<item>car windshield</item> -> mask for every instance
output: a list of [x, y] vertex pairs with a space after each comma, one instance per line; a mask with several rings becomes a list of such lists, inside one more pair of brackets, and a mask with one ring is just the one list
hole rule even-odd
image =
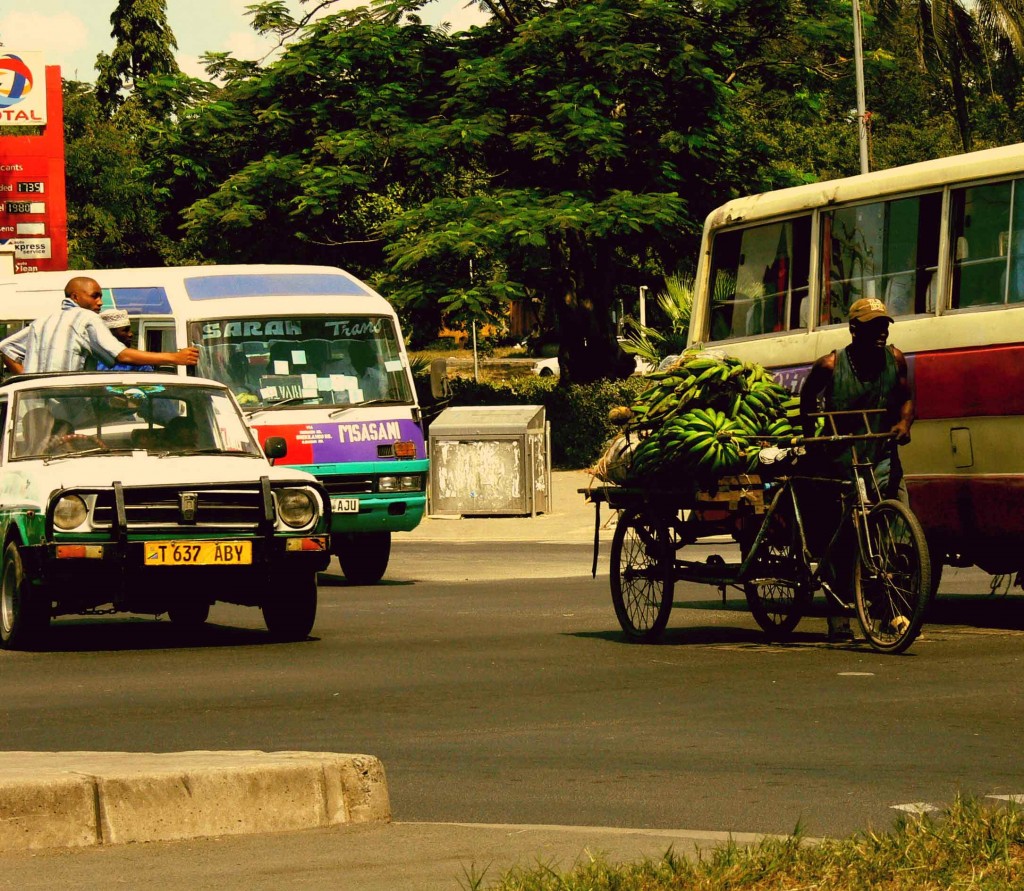
[[14, 406], [15, 425], [10, 455], [12, 459], [51, 457], [84, 453], [100, 454], [136, 450], [170, 454], [217, 453], [261, 457], [262, 453], [226, 390], [201, 385], [125, 384], [118, 383], [32, 389], [17, 393]]
[[387, 316], [320, 316], [285, 319], [267, 317], [197, 321], [189, 324], [189, 340], [200, 347], [198, 374], [227, 384], [243, 408], [271, 408], [275, 406], [340, 406], [388, 402], [413, 403], [410, 380], [394, 321]]

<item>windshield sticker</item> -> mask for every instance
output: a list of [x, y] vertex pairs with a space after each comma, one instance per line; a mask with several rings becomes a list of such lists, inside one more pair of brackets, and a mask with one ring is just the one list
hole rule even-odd
[[281, 463], [293, 465], [321, 464], [360, 461], [374, 461], [378, 459], [378, 446], [401, 440], [416, 442], [417, 457], [425, 457], [423, 434], [419, 426], [410, 419], [386, 419], [357, 421], [342, 423], [323, 423], [299, 425], [269, 425], [255, 427], [261, 443], [271, 436], [283, 437], [287, 441], [288, 449], [286, 458]]
[[277, 320], [260, 321], [252, 320], [243, 321], [215, 322], [207, 322], [202, 325], [202, 339], [207, 340], [225, 339], [226, 340], [273, 336], [302, 336], [302, 325], [299, 321]]
[[324, 327], [331, 332], [334, 337], [347, 338], [357, 338], [380, 334], [383, 329], [384, 319], [365, 319], [355, 320], [349, 319], [333, 321], [324, 319]]
[[397, 372], [402, 370], [403, 364], [400, 359], [394, 359], [390, 360], [386, 360], [384, 364], [386, 372]]
[[291, 361], [293, 365], [307, 365], [306, 354], [304, 350], [293, 350], [291, 353]]

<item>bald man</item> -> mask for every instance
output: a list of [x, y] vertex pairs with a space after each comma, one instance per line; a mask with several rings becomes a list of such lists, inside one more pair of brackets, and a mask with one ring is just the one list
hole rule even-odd
[[94, 369], [100, 361], [110, 367], [119, 363], [135, 365], [196, 365], [199, 351], [193, 347], [187, 347], [176, 352], [154, 352], [137, 350], [126, 346], [115, 337], [99, 317], [103, 295], [99, 284], [92, 278], [80, 276], [70, 279], [65, 288], [60, 310], [48, 316], [37, 319], [28, 326], [0, 342], [0, 354], [6, 367], [17, 373], [76, 371]]

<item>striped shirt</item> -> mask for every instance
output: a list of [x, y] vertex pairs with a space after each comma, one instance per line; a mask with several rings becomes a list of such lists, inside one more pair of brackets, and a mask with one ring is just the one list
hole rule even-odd
[[77, 371], [95, 368], [99, 360], [110, 366], [115, 364], [117, 356], [127, 348], [110, 331], [97, 313], [85, 309], [69, 298], [64, 296], [60, 311], [34, 321], [28, 326], [0, 342], [0, 352], [22, 364], [25, 373], [44, 372]]

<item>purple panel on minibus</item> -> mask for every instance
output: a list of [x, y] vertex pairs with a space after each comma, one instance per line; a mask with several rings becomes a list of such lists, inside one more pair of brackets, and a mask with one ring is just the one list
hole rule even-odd
[[193, 300], [199, 300], [241, 297], [290, 296], [368, 296], [372, 293], [359, 283], [342, 275], [318, 273], [277, 273], [271, 274], [214, 275], [185, 278], [184, 283], [187, 294]]

